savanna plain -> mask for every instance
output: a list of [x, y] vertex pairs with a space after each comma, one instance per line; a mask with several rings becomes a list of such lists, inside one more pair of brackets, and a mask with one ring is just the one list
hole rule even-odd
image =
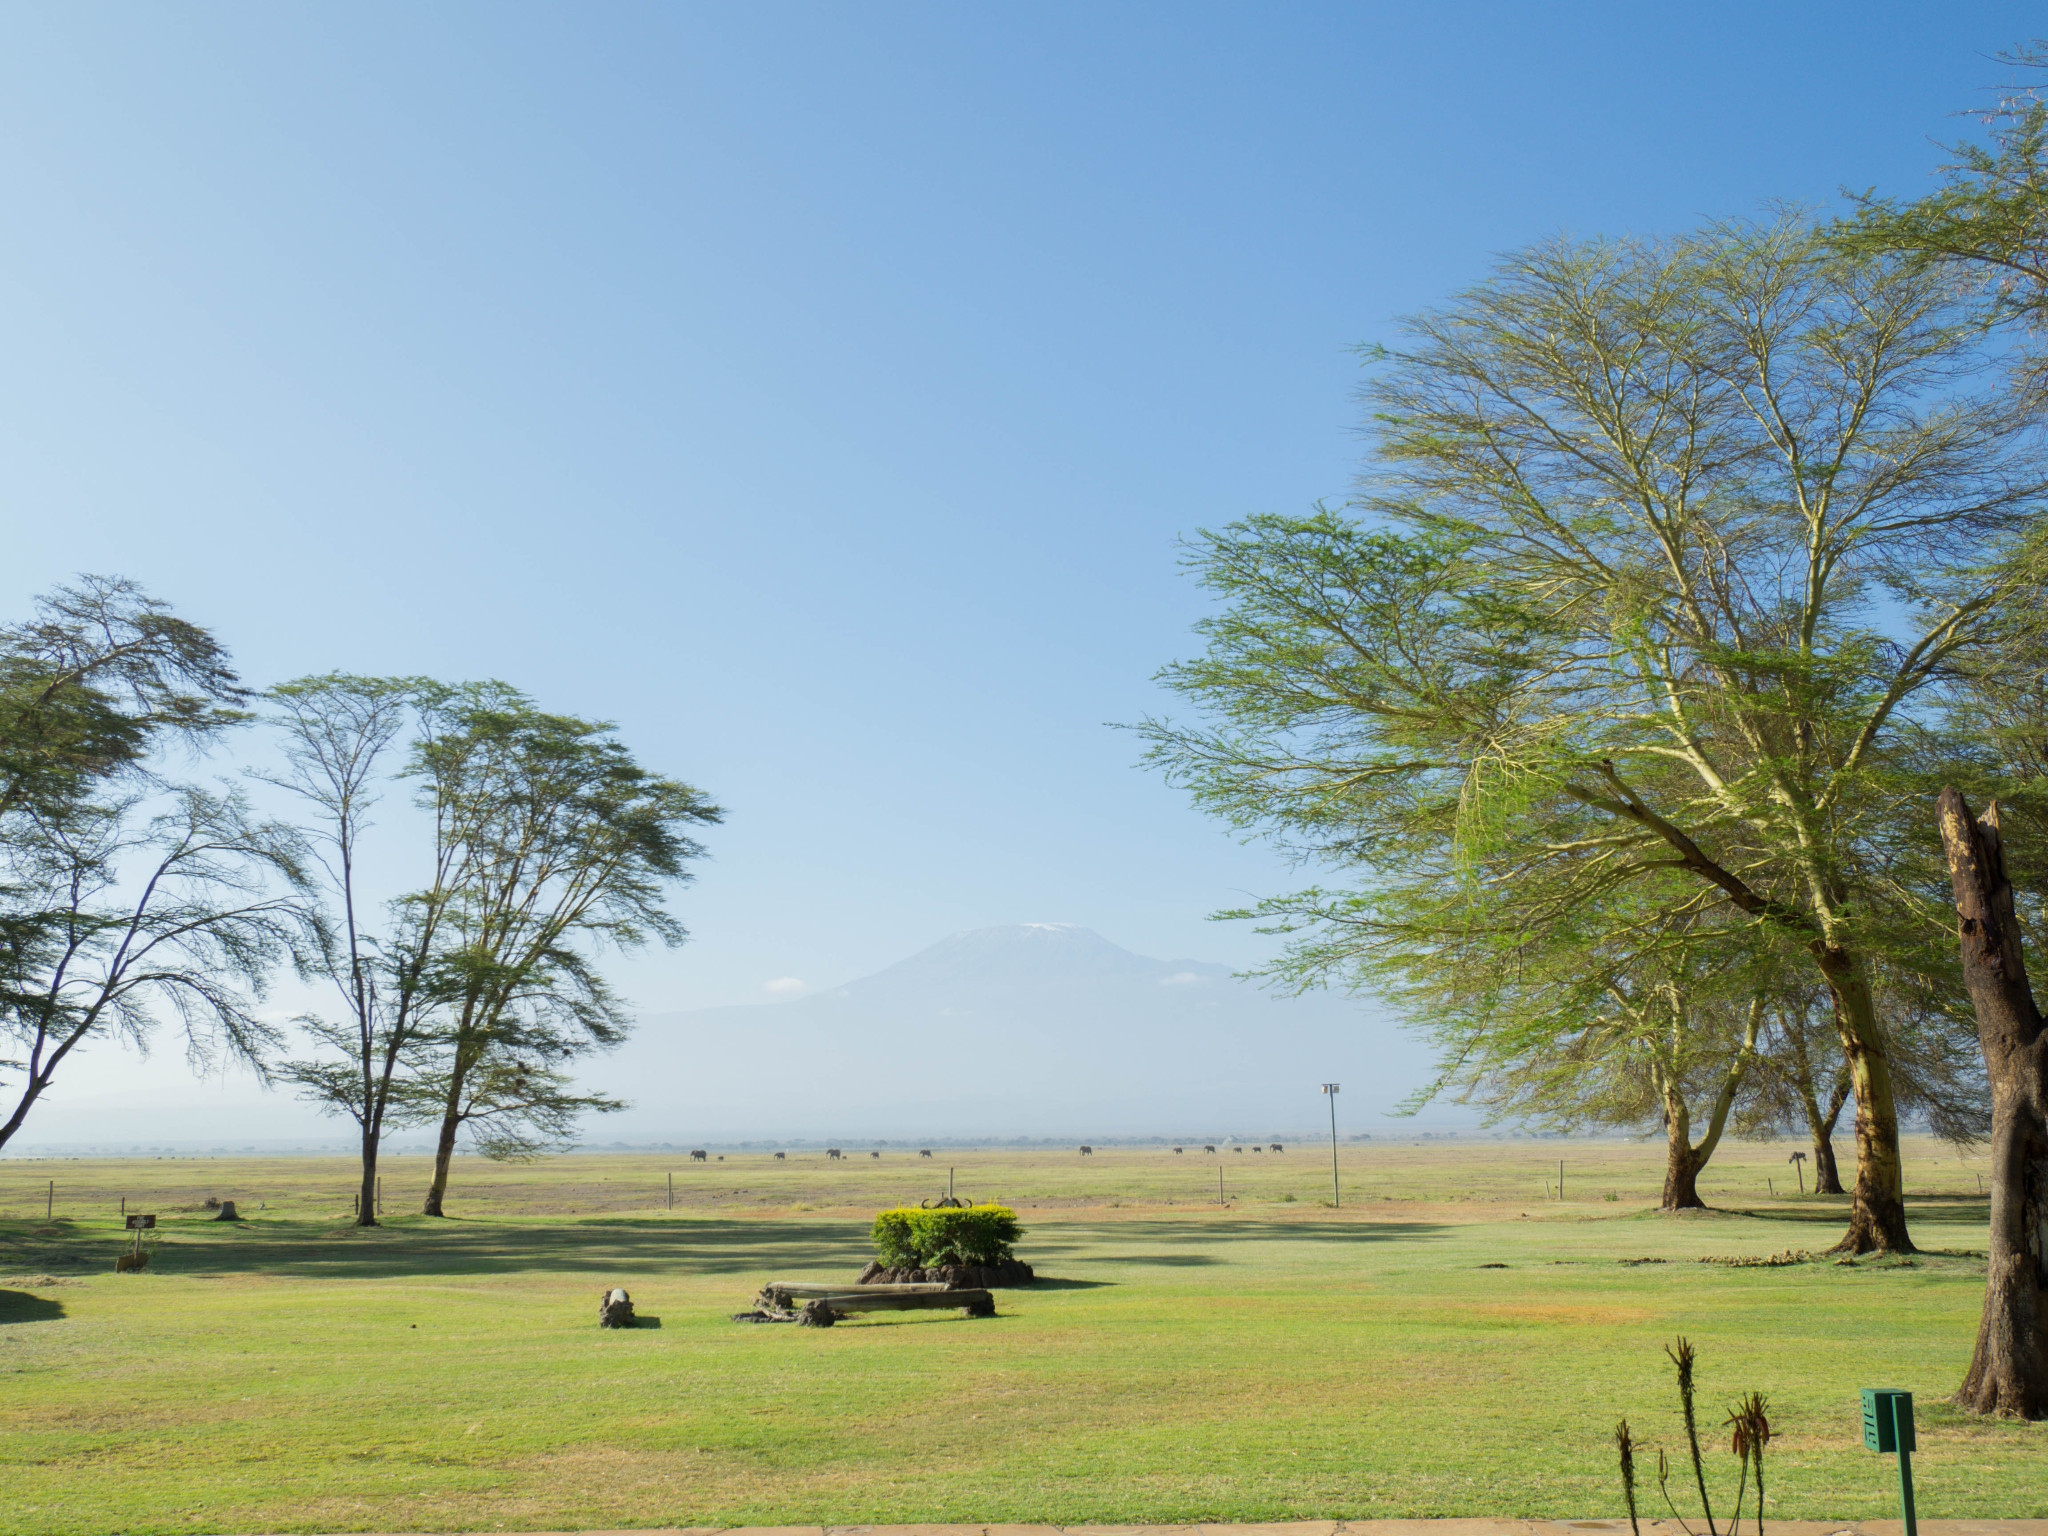
[[[1619, 1416], [1679, 1457], [1684, 1443], [1664, 1345], [1683, 1334], [1697, 1345], [1710, 1473], [1732, 1501], [1735, 1467], [1718, 1424], [1740, 1392], [1769, 1398], [1768, 1516], [1827, 1520], [1896, 1516], [1895, 1467], [1862, 1449], [1858, 1388], [1905, 1387], [1919, 1406], [1918, 1505], [1926, 1517], [2048, 1516], [2048, 1430], [1974, 1419], [1942, 1406], [1969, 1358], [1983, 1286], [1982, 1164], [1931, 1141], [1909, 1143], [1908, 1208], [1920, 1256], [1837, 1261], [1846, 1198], [1796, 1193], [1788, 1143], [1742, 1143], [1720, 1154], [1701, 1182], [1709, 1212], [1660, 1215], [1655, 1144], [1467, 1140], [1347, 1144], [1333, 1208], [1328, 1151], [1011, 1150], [823, 1153], [579, 1154], [521, 1166], [459, 1161], [448, 1220], [415, 1216], [427, 1159], [387, 1158], [383, 1227], [349, 1226], [352, 1166], [343, 1158], [12, 1159], [0, 1173], [0, 1533], [466, 1530], [917, 1522], [1134, 1523], [1458, 1515], [1602, 1518], [1622, 1513], [1610, 1435]], [[961, 1196], [1017, 1207], [1038, 1285], [997, 1292], [999, 1317], [891, 1313], [823, 1329], [733, 1323], [767, 1279], [851, 1281], [867, 1259], [874, 1211], [942, 1194], [950, 1169]], [[117, 1276], [122, 1203], [160, 1218], [150, 1267]], [[628, 1287], [647, 1327], [600, 1331], [598, 1293]], [[206, 1198], [236, 1200], [242, 1222], [209, 1221]]]

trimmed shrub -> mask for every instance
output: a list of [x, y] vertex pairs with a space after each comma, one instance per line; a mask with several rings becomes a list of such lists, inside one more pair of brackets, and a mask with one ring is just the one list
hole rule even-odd
[[878, 1213], [872, 1231], [877, 1259], [889, 1268], [961, 1264], [985, 1266], [1013, 1257], [1011, 1245], [1023, 1234], [1013, 1210], [998, 1205], [986, 1205], [963, 1208], [899, 1208]]

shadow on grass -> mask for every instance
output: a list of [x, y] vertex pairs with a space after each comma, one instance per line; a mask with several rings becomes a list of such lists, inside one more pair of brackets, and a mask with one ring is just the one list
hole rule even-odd
[[0, 1325], [61, 1319], [66, 1315], [64, 1305], [59, 1301], [11, 1289], [0, 1289]]
[[1025, 1291], [1070, 1290], [1079, 1289], [1112, 1288], [1118, 1282], [1081, 1280], [1057, 1278], [1039, 1275], [1027, 1286], [1015, 1288]]
[[[617, 1217], [523, 1221], [453, 1220], [408, 1216], [371, 1228], [258, 1218], [229, 1226], [202, 1219], [162, 1223], [151, 1270], [164, 1275], [219, 1277], [253, 1273], [304, 1278], [399, 1278], [424, 1275], [475, 1276], [536, 1271], [614, 1280], [622, 1274], [672, 1273], [792, 1279], [852, 1279], [872, 1256], [867, 1224], [842, 1220], [723, 1220]], [[1100, 1260], [1125, 1264], [1194, 1267], [1225, 1262], [1229, 1248], [1242, 1244], [1320, 1239], [1373, 1242], [1441, 1236], [1450, 1229], [1434, 1223], [1353, 1224], [1239, 1220], [1147, 1223], [1146, 1236], [1170, 1251]], [[56, 1270], [109, 1265], [124, 1236], [109, 1227], [22, 1230], [26, 1224], [0, 1224], [0, 1262]], [[1027, 1258], [1064, 1255], [1096, 1261], [1092, 1237], [1062, 1241], [1048, 1231], [1021, 1244]], [[1044, 1289], [1079, 1288], [1105, 1282], [1046, 1280]], [[1131, 1229], [1120, 1224], [1102, 1236], [1128, 1241]]]
[[[1988, 1197], [1908, 1197], [1905, 1203], [1907, 1222], [1954, 1222], [1980, 1224], [1988, 1222], [1989, 1210]], [[1728, 1207], [1713, 1208], [1717, 1215], [1796, 1225], [1844, 1227], [1849, 1215], [1847, 1202], [1830, 1207], [1825, 1206], [1803, 1209]]]
[[[1088, 1239], [1063, 1241], [1044, 1230], [1032, 1231], [1020, 1247], [1036, 1264], [1039, 1254], [1084, 1254], [1093, 1262], [1192, 1268], [1229, 1262], [1237, 1257], [1228, 1251], [1234, 1245], [1275, 1242], [1375, 1243], [1440, 1239], [1456, 1230], [1448, 1224], [1428, 1221], [1359, 1223], [1324, 1220], [1267, 1221], [1239, 1218], [1195, 1221], [1148, 1221], [1143, 1224], [1144, 1237], [1170, 1246], [1175, 1251], [1140, 1254], [1098, 1254]], [[1131, 1224], [1120, 1223], [1110, 1227], [1052, 1229], [1056, 1231], [1097, 1233], [1111, 1241], [1128, 1242], [1132, 1234]]]
[[1190, 1267], [1212, 1265], [1224, 1262], [1217, 1257], [1206, 1254], [1174, 1254], [1157, 1253], [1153, 1254], [1101, 1255], [1099, 1262], [1110, 1263], [1180, 1267]]
[[857, 1272], [871, 1256], [867, 1230], [844, 1223], [624, 1220], [497, 1223], [403, 1218], [376, 1228], [320, 1230], [307, 1223], [253, 1223], [219, 1241], [185, 1243], [175, 1228], [159, 1251], [157, 1267], [166, 1274], [219, 1275], [251, 1272], [321, 1278], [392, 1278], [416, 1275], [479, 1275], [533, 1271], [606, 1277], [651, 1271], [789, 1276], [831, 1271]]

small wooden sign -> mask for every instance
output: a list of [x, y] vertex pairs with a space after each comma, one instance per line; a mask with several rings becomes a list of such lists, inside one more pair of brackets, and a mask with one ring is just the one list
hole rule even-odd
[[154, 1229], [156, 1222], [156, 1216], [152, 1213], [128, 1213], [125, 1219], [126, 1228], [130, 1230], [147, 1230]]

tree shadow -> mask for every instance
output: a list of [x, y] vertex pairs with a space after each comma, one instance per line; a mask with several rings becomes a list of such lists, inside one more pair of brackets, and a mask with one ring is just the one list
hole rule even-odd
[[0, 1288], [0, 1325], [61, 1319], [67, 1314], [61, 1301], [13, 1289]]
[[841, 1223], [624, 1220], [501, 1223], [478, 1219], [456, 1225], [428, 1218], [400, 1218], [375, 1228], [317, 1229], [309, 1224], [251, 1222], [232, 1235], [213, 1228], [200, 1243], [179, 1242], [177, 1228], [163, 1231], [154, 1267], [165, 1273], [219, 1277], [253, 1271], [306, 1278], [396, 1278], [414, 1275], [474, 1275], [535, 1269], [607, 1279], [652, 1271], [792, 1277], [823, 1270], [848, 1280], [872, 1257], [866, 1228]]
[[[1988, 1197], [1966, 1196], [1906, 1197], [1905, 1209], [1908, 1222], [1952, 1222], [1983, 1224], [1989, 1220]], [[1717, 1215], [1792, 1225], [1842, 1227], [1850, 1214], [1848, 1204], [1799, 1209], [1728, 1207], [1709, 1208]]]
[[1124, 1264], [1181, 1267], [1192, 1267], [1218, 1264], [1224, 1261], [1208, 1254], [1133, 1254], [1129, 1255], [1101, 1255], [1098, 1262]]
[[[401, 1278], [424, 1275], [465, 1276], [542, 1271], [616, 1284], [621, 1276], [667, 1273], [850, 1283], [873, 1255], [866, 1223], [836, 1219], [790, 1220], [673, 1219], [669, 1217], [453, 1221], [419, 1216], [394, 1217], [372, 1228], [258, 1217], [235, 1224], [216, 1224], [205, 1218], [160, 1223], [151, 1268], [155, 1273], [213, 1278], [253, 1273], [315, 1279]], [[1086, 1261], [1189, 1268], [1225, 1262], [1234, 1246], [1275, 1241], [1383, 1242], [1437, 1237], [1450, 1229], [1435, 1223], [1279, 1222], [1229, 1218], [1148, 1224], [1145, 1236], [1170, 1251], [1097, 1258], [1096, 1245], [1130, 1240], [1127, 1225], [1026, 1240], [1023, 1254], [1037, 1262]], [[112, 1231], [68, 1228], [0, 1234], [5, 1262], [56, 1271], [96, 1268], [110, 1262]], [[1079, 1288], [1107, 1282], [1046, 1280], [1043, 1289]]]
[[1107, 1288], [1113, 1287], [1119, 1282], [1079, 1280], [1041, 1276], [1036, 1277], [1029, 1285], [1013, 1288], [1025, 1292], [1038, 1291]]

